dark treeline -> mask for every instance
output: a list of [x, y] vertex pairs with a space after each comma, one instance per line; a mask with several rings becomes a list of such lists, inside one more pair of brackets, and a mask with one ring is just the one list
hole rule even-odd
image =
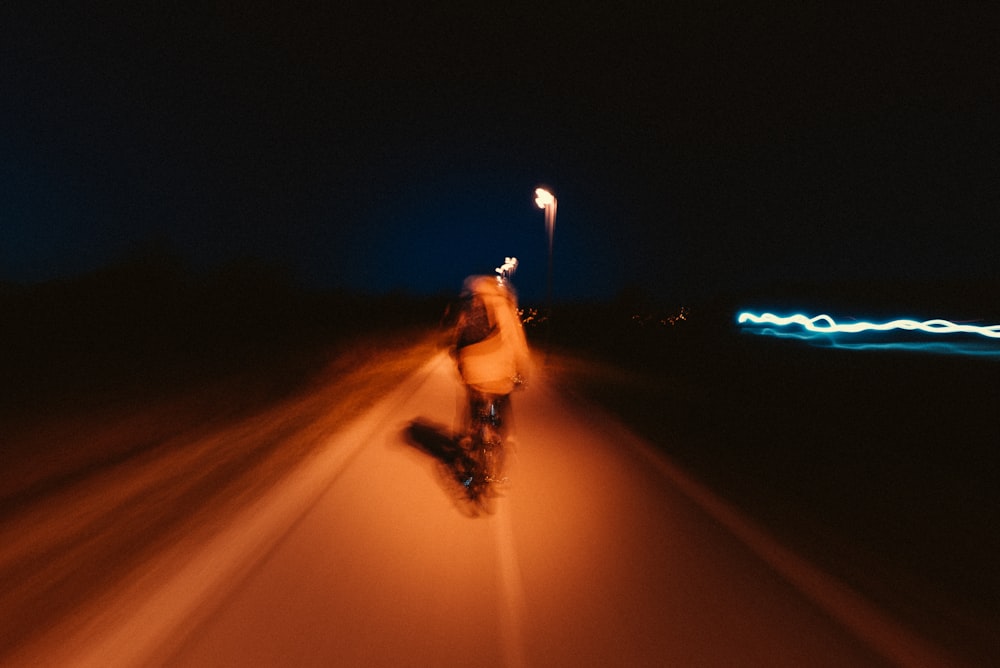
[[[4, 315], [0, 361], [5, 403], [15, 398], [92, 388], [102, 383], [120, 388], [123, 380], [135, 378], [146, 384], [184, 382], [190, 377], [240, 373], [255, 366], [309, 366], [333, 347], [350, 345], [373, 335], [391, 335], [413, 327], [430, 328], [446, 326], [448, 309], [458, 295], [419, 296], [408, 294], [369, 295], [304, 289], [280, 266], [245, 259], [201, 274], [190, 270], [166, 254], [153, 252], [83, 276], [26, 286], [0, 283], [0, 307]], [[647, 372], [678, 371], [706, 372], [748, 345], [734, 320], [739, 310], [821, 313], [860, 318], [909, 317], [1000, 323], [1000, 281], [982, 283], [787, 285], [720, 296], [698, 302], [651, 306], [636, 295], [625, 294], [607, 303], [556, 303], [547, 319], [548, 308], [523, 304], [535, 313], [526, 326], [534, 347], [548, 346], [596, 355], [610, 361]], [[756, 342], [756, 349], [771, 343]]]
[[596, 353], [625, 364], [638, 364], [647, 370], [671, 365], [701, 349], [717, 349], [720, 344], [733, 342], [741, 334], [735, 318], [741, 311], [772, 312], [781, 315], [802, 313], [814, 316], [826, 312], [841, 322], [853, 320], [886, 321], [898, 318], [921, 320], [942, 319], [983, 325], [1000, 323], [1000, 279], [978, 279], [929, 282], [900, 280], [827, 283], [784, 283], [732, 291], [685, 302], [663, 305], [624, 296], [606, 303], [567, 303], [554, 305], [552, 323], [540, 322], [530, 332], [537, 342], [550, 341], [552, 345]]
[[444, 308], [445, 299], [397, 294], [377, 296], [307, 290], [296, 284], [282, 268], [251, 261], [239, 262], [207, 273], [195, 274], [169, 262], [142, 260], [121, 263], [89, 274], [32, 285], [0, 284], [0, 307], [4, 315], [0, 369], [3, 385], [2, 407], [13, 409], [96, 394], [178, 386], [233, 374], [281, 369], [288, 378], [298, 378], [336, 351], [368, 337], [393, 336], [411, 329], [435, 327]]

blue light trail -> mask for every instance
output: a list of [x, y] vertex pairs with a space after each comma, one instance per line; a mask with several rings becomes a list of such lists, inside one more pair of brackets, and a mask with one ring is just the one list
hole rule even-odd
[[[882, 323], [862, 321], [839, 323], [830, 315], [824, 314], [811, 317], [803, 314], [780, 316], [770, 313], [757, 314], [745, 311], [737, 316], [738, 323], [747, 327], [760, 326], [753, 333], [764, 335], [802, 340], [812, 345], [829, 346], [843, 349], [888, 351], [892, 350], [1000, 358], [1000, 349], [993, 343], [979, 339], [979, 343], [968, 340], [968, 335], [990, 339], [1000, 339], [1000, 325], [985, 326], [957, 323], [942, 319], [920, 321], [909, 319], [897, 319]], [[856, 335], [866, 332], [885, 333], [893, 330], [922, 333], [933, 335], [949, 334], [954, 336], [934, 342], [910, 340], [906, 341], [889, 341], [882, 339], [851, 340]]]
[[911, 331], [921, 331], [934, 334], [961, 333], [970, 333], [993, 338], [1000, 338], [1000, 325], [980, 326], [954, 323], [944, 319], [934, 319], [921, 322], [909, 319], [898, 319], [883, 323], [875, 323], [860, 321], [847, 324], [839, 324], [831, 316], [824, 314], [812, 317], [800, 314], [782, 317], [771, 313], [765, 313], [758, 315], [748, 312], [739, 313], [738, 320], [739, 324], [769, 324], [777, 326], [799, 325], [808, 330], [818, 333], [857, 333], [867, 331], [887, 331], [895, 329]]

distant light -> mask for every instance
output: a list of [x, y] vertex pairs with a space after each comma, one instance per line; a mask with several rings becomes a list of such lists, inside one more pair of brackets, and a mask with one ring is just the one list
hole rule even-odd
[[541, 210], [548, 206], [552, 206], [555, 202], [555, 196], [547, 190], [543, 188], [536, 188], [535, 192], [536, 196], [535, 203]]
[[519, 263], [517, 257], [505, 257], [505, 262], [499, 267], [495, 268], [495, 271], [498, 275], [497, 280], [502, 284], [506, 281], [510, 280], [516, 270]]
[[499, 274], [513, 273], [516, 269], [519, 263], [517, 257], [505, 257], [504, 264], [494, 270]]
[[944, 319], [935, 319], [924, 321], [917, 321], [909, 319], [898, 319], [883, 323], [876, 323], [861, 321], [844, 324], [837, 323], [831, 316], [823, 314], [812, 317], [801, 314], [796, 314], [789, 316], [780, 316], [770, 313], [758, 315], [748, 312], [741, 312], [737, 319], [740, 324], [772, 325], [780, 327], [798, 325], [809, 331], [821, 334], [846, 333], [856, 333], [868, 331], [887, 331], [897, 329], [911, 331], [920, 331], [933, 334], [968, 333], [993, 338], [1000, 338], [1000, 325], [981, 326], [957, 324]]

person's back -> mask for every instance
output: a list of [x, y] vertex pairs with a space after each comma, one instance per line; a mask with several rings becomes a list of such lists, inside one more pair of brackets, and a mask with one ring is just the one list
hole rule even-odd
[[517, 312], [516, 298], [511, 290], [495, 277], [477, 276], [466, 279], [466, 293], [464, 306], [458, 321], [456, 336], [456, 352], [460, 372], [465, 383], [477, 391], [495, 394], [508, 394], [527, 377], [530, 358], [527, 343]]
[[479, 498], [494, 484], [503, 481], [504, 443], [509, 437], [510, 427], [509, 395], [517, 387], [523, 387], [530, 359], [526, 340], [517, 311], [516, 297], [507, 280], [509, 276], [500, 277], [476, 276], [466, 278], [462, 307], [456, 325], [454, 354], [468, 393], [465, 435], [458, 441], [465, 454], [457, 460], [457, 475], [471, 498]]

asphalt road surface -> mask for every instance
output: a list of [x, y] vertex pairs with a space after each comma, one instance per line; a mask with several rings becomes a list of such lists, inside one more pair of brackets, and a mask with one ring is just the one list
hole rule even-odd
[[[610, 418], [553, 389], [541, 365], [526, 390], [513, 395], [513, 436], [507, 464], [508, 480], [499, 495], [480, 504], [467, 501], [441, 461], [412, 441], [413, 421], [447, 435], [458, 427], [465, 394], [448, 356], [442, 351], [352, 424], [326, 440], [316, 455], [217, 527], [163, 546], [126, 584], [95, 599], [8, 655], [7, 665], [96, 666], [810, 666], [955, 665], [947, 657], [787, 550]], [[285, 439], [310, 428], [286, 415]]]

